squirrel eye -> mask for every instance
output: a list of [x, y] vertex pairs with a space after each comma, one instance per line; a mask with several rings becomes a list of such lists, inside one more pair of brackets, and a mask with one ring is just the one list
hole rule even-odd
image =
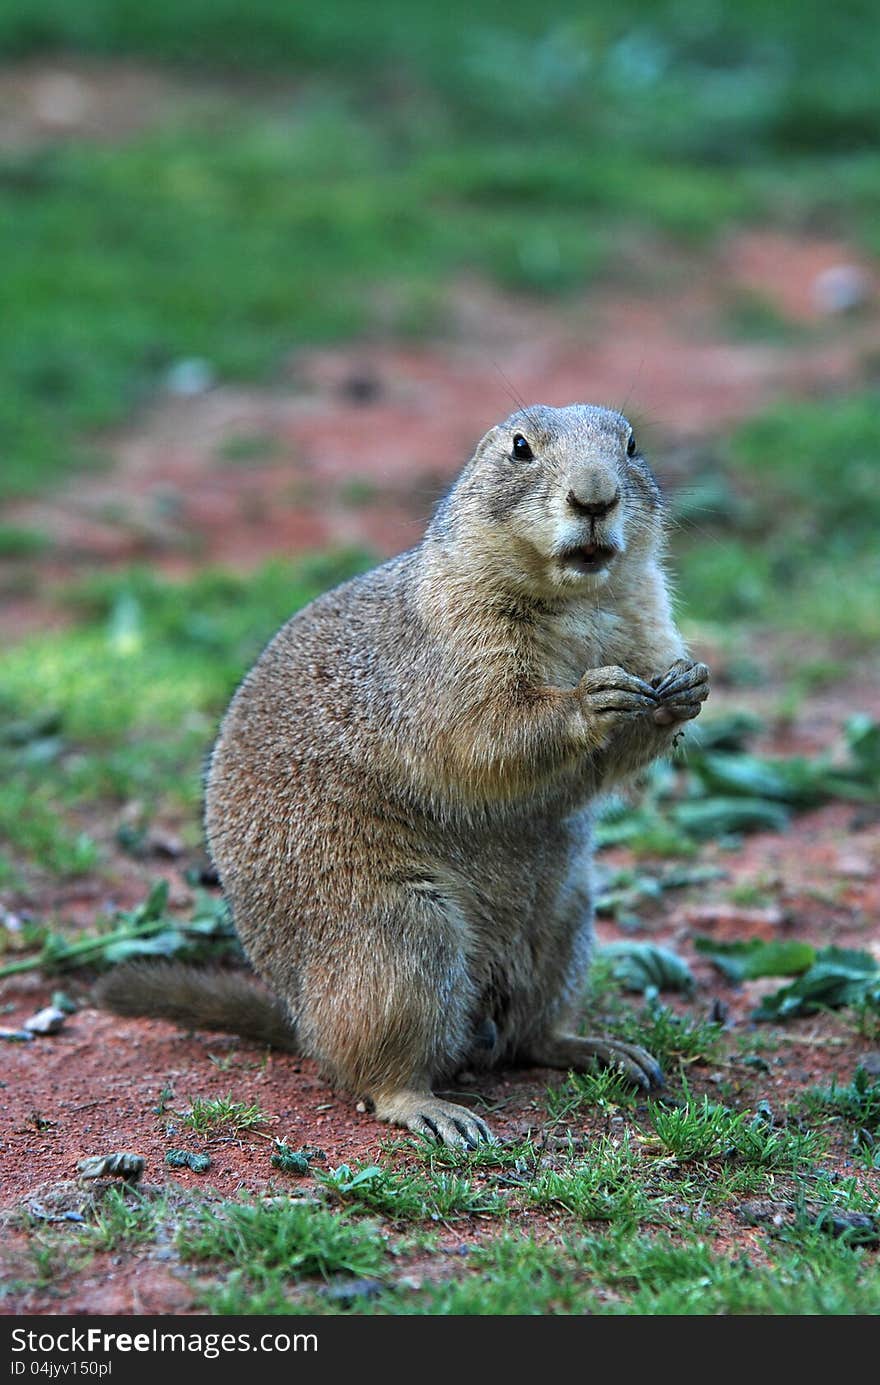
[[636, 455], [637, 449], [635, 434], [631, 431], [628, 441], [626, 450], [628, 458]]
[[525, 437], [518, 433], [514, 435], [512, 442], [512, 455], [515, 460], [530, 460], [534, 455]]

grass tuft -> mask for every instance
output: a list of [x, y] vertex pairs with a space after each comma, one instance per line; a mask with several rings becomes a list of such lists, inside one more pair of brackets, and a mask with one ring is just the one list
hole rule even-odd
[[180, 1125], [203, 1137], [221, 1130], [235, 1134], [262, 1129], [275, 1119], [263, 1111], [257, 1103], [249, 1104], [234, 1100], [230, 1093], [224, 1097], [208, 1099], [195, 1098], [189, 1110], [179, 1116]]
[[194, 1221], [178, 1233], [177, 1246], [185, 1260], [219, 1261], [242, 1270], [253, 1281], [265, 1280], [268, 1272], [279, 1270], [287, 1280], [320, 1275], [324, 1280], [337, 1273], [368, 1276], [384, 1269], [387, 1255], [386, 1240], [375, 1224], [351, 1221], [345, 1211], [295, 1203], [285, 1198], [266, 1203], [227, 1203], [202, 1208]]

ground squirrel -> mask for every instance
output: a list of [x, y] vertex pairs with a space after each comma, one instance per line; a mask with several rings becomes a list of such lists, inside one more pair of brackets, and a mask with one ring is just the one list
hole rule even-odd
[[275, 1007], [243, 978], [169, 967], [110, 972], [101, 1002], [126, 1013], [150, 1013], [255, 1035], [315, 1058], [333, 1083], [367, 1103], [378, 1117], [452, 1144], [474, 1145], [491, 1136], [481, 1117], [432, 1093], [460, 1071], [517, 1063], [581, 1070], [612, 1063], [645, 1088], [662, 1080], [654, 1058], [636, 1045], [571, 1032], [592, 948], [591, 824], [598, 796], [666, 751], [679, 724], [697, 715], [708, 692], [708, 669], [689, 658], [673, 620], [663, 568], [663, 509], [659, 488], [624, 416], [600, 406], [524, 407], [485, 435], [415, 548], [313, 600], [280, 630], [240, 685], [223, 720], [207, 777], [206, 824], [210, 847], [247, 956], [280, 1001]]

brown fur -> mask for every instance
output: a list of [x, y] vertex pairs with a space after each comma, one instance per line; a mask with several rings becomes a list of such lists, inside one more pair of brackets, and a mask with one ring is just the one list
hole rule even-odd
[[183, 1026], [232, 1032], [277, 1049], [298, 1052], [295, 1032], [284, 1006], [253, 979], [238, 972], [208, 971], [204, 968], [171, 962], [132, 962], [112, 969], [97, 980], [92, 996], [98, 1005], [124, 1016], [138, 1016], [147, 1013], [164, 1018]]
[[[234, 696], [215, 745], [207, 783], [206, 824], [210, 846], [249, 959], [288, 1009], [301, 1052], [317, 1059], [335, 1084], [373, 1103], [377, 1115], [451, 1142], [475, 1143], [489, 1132], [469, 1110], [435, 1098], [430, 1090], [462, 1068], [524, 1061], [578, 1068], [611, 1061], [645, 1086], [660, 1078], [655, 1062], [641, 1049], [569, 1033], [592, 947], [591, 820], [597, 796], [665, 752], [677, 725], [695, 715], [708, 691], [707, 670], [689, 661], [671, 615], [662, 565], [663, 513], [656, 483], [641, 455], [628, 456], [630, 426], [619, 414], [587, 405], [523, 410], [486, 434], [416, 548], [318, 598], [280, 629]], [[516, 461], [511, 439], [523, 434], [534, 456]], [[592, 571], [596, 545], [613, 560]], [[196, 998], [187, 993], [187, 1015], [199, 1016]]]

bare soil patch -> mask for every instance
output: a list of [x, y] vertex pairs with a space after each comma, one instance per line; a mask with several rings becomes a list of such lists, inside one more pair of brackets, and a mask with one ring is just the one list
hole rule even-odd
[[71, 55], [60, 55], [54, 60], [43, 59], [0, 66], [0, 149], [11, 151], [31, 151], [62, 142], [86, 140], [99, 143], [116, 143], [166, 120], [170, 106], [192, 105], [202, 99], [220, 100], [223, 88], [208, 81], [176, 80], [165, 72], [134, 61], [88, 59]]

